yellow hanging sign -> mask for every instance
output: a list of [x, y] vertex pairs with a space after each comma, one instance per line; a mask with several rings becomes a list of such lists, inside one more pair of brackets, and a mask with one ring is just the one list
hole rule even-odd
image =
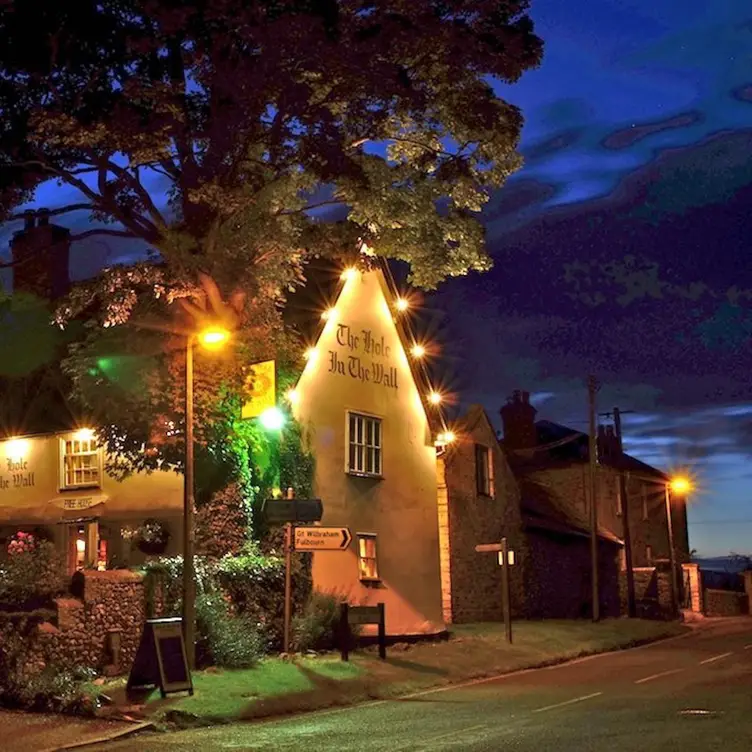
[[241, 418], [256, 418], [266, 410], [276, 406], [276, 362], [272, 360], [255, 364], [250, 367], [246, 383], [246, 394], [247, 400], [242, 408]]

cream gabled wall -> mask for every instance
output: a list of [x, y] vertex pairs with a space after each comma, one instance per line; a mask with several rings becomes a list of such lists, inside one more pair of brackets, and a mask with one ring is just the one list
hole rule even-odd
[[[313, 565], [314, 584], [319, 590], [345, 592], [355, 604], [386, 603], [387, 630], [392, 634], [428, 633], [443, 628], [442, 616], [437, 511], [436, 455], [426, 414], [389, 306], [383, 275], [379, 270], [356, 274], [345, 282], [332, 317], [327, 322], [296, 388], [295, 415], [309, 432], [316, 459], [315, 491], [324, 503], [323, 525], [348, 525], [355, 539], [347, 552], [316, 552]], [[346, 473], [347, 441], [346, 411], [350, 410], [382, 418], [383, 479], [355, 478]], [[376, 533], [380, 586], [366, 585], [359, 581], [356, 533]]]
[[183, 475], [163, 471], [135, 474], [120, 482], [103, 472], [100, 488], [61, 490], [60, 464], [60, 440], [63, 433], [0, 441], [0, 523], [35, 524], [53, 524], [74, 510], [66, 513], [64, 499], [92, 499], [94, 505], [79, 512], [82, 516], [92, 512], [98, 516], [121, 519], [142, 519], [147, 516], [182, 515]]

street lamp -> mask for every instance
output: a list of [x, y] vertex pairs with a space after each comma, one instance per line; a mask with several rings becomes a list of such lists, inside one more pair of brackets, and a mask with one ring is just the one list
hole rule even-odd
[[675, 613], [679, 611], [679, 591], [676, 565], [671, 500], [671, 492], [683, 495], [685, 495], [691, 491], [692, 487], [691, 481], [687, 478], [683, 476], [675, 476], [668, 481], [665, 486], [665, 500], [667, 520], [667, 525], [671, 574], [672, 595]]
[[225, 345], [231, 336], [229, 330], [214, 326], [205, 328], [195, 333], [188, 334], [186, 341], [185, 428], [184, 508], [183, 553], [183, 627], [189, 668], [195, 668], [195, 571], [194, 562], [195, 535], [194, 520], [194, 454], [193, 431], [193, 356], [194, 340], [198, 341], [205, 349], [215, 351]]

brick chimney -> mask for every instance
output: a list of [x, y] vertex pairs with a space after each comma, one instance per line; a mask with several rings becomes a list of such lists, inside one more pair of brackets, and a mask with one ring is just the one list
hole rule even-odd
[[535, 418], [537, 411], [529, 402], [529, 392], [516, 390], [500, 410], [503, 425], [504, 445], [513, 450], [533, 448], [537, 443], [535, 424]]
[[54, 300], [67, 293], [70, 287], [69, 265], [70, 245], [70, 229], [49, 223], [50, 215], [48, 210], [42, 209], [37, 212], [27, 211], [24, 216], [24, 228], [14, 234], [10, 244], [13, 264], [13, 291], [24, 291], [45, 299]]
[[603, 461], [613, 461], [618, 459], [621, 453], [621, 448], [620, 443], [613, 426], [605, 426], [601, 425], [598, 427], [597, 444], [598, 457]]

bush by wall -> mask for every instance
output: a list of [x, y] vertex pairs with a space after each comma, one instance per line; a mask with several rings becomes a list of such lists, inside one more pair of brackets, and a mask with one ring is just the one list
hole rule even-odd
[[43, 606], [65, 590], [64, 563], [52, 542], [30, 533], [19, 532], [11, 538], [7, 548], [7, 558], [0, 565], [0, 604], [9, 604], [16, 610], [23, 610]]
[[338, 647], [338, 633], [340, 620], [341, 604], [347, 599], [327, 593], [313, 592], [301, 613], [293, 621], [292, 633], [293, 649], [299, 652], [311, 650], [320, 651], [332, 650]]

